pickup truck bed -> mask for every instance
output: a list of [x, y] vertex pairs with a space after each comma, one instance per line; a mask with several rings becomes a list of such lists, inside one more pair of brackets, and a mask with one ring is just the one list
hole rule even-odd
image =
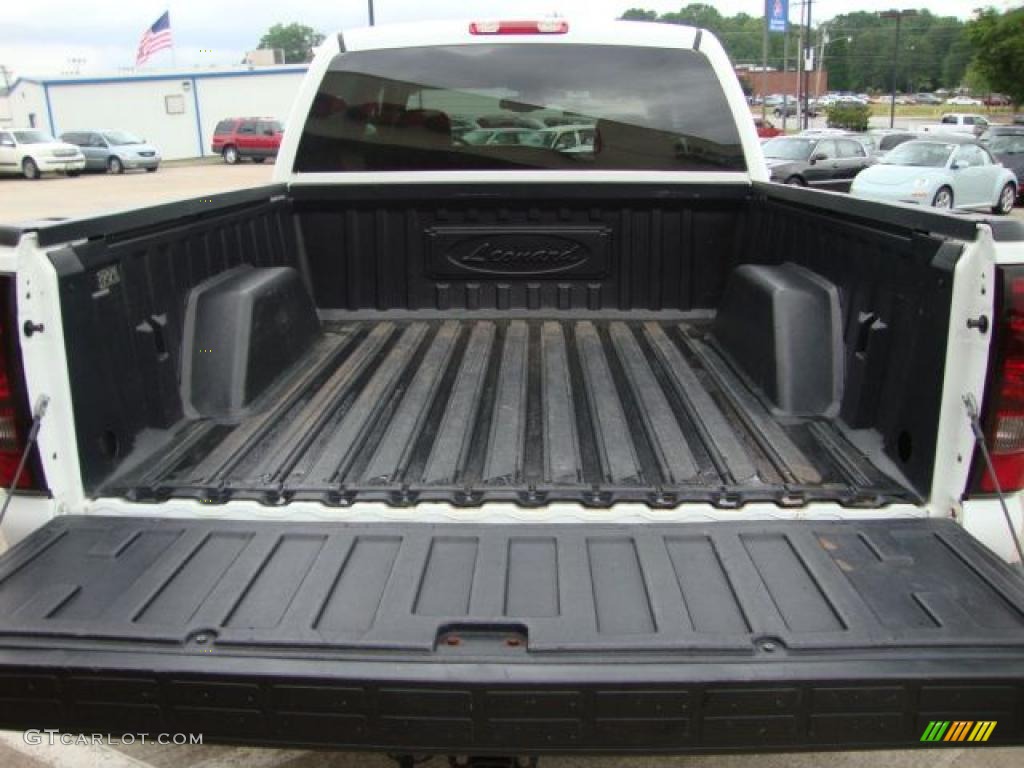
[[868, 506], [913, 498], [913, 494], [876, 469], [831, 418], [778, 418], [717, 350], [707, 331], [711, 320], [639, 319], [633, 314], [617, 319], [505, 319], [443, 320], [377, 319], [329, 324], [323, 338], [255, 413], [231, 425], [215, 419], [192, 420], [175, 432], [165, 452], [149, 458], [138, 472], [121, 477], [103, 491], [136, 499], [185, 495], [224, 503], [234, 498], [255, 498], [272, 504], [282, 497], [340, 504], [376, 499], [401, 505], [432, 499], [472, 505], [485, 501], [510, 500], [529, 507], [565, 499], [599, 506], [635, 499], [658, 507], [709, 499], [722, 506], [760, 499], [796, 505], [819, 497]]
[[[533, 507], [560, 500], [607, 508], [622, 500], [669, 508], [700, 500], [725, 509], [756, 500], [799, 506], [825, 500], [860, 509], [924, 499], [932, 481], [942, 377], [918, 375], [941, 367], [945, 358], [953, 269], [974, 224], [771, 186], [664, 189], [636, 186], [595, 193], [590, 189], [536, 186], [415, 188], [383, 201], [376, 190], [270, 187], [235, 193], [192, 207], [174, 204], [133, 214], [45, 226], [36, 234], [58, 273], [81, 471], [86, 494], [150, 502], [183, 496], [219, 504], [247, 498], [274, 505], [308, 499], [334, 506], [372, 500], [400, 507], [431, 499], [464, 506], [493, 500]], [[288, 336], [260, 348], [296, 347], [299, 357], [262, 366], [272, 374], [242, 412], [195, 411], [182, 366], [215, 338], [216, 355], [244, 346], [245, 323], [230, 333], [196, 331], [184, 309], [202, 288], [241, 271], [257, 276], [288, 268], [308, 286], [316, 341], [301, 347]], [[466, 243], [572, 253], [553, 275], [538, 265], [466, 262]], [[832, 314], [788, 312], [809, 302], [806, 286], [832, 297]], [[822, 359], [835, 361], [830, 387], [815, 384]], [[771, 392], [776, 377], [763, 368], [782, 371], [794, 398]], [[748, 276], [789, 280], [782, 290], [764, 290]], [[788, 330], [772, 339], [772, 325]]]
[[991, 744], [1019, 742], [1024, 726], [1024, 590], [1018, 576], [953, 522], [933, 520], [730, 523], [634, 526], [578, 525], [362, 525], [64, 516], [41, 528], [0, 560], [0, 726], [157, 732], [203, 732], [208, 741], [389, 749], [411, 753], [656, 752], [917, 744], [930, 721], [997, 721]]

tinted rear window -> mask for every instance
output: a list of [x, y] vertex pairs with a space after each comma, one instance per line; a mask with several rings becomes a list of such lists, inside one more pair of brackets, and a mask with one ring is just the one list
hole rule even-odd
[[[356, 52], [337, 56], [327, 72], [304, 125], [295, 164], [298, 172], [545, 169], [556, 170], [746, 170], [736, 124], [716, 76], [704, 55], [688, 50], [557, 44], [486, 44]], [[593, 133], [593, 141], [554, 146], [544, 130], [555, 124], [570, 124]]]
[[231, 120], [225, 120], [218, 123], [215, 128], [215, 134], [231, 133], [234, 127], [235, 121]]
[[888, 151], [900, 145], [917, 137], [913, 135], [887, 135], [882, 137], [879, 143], [879, 150]]

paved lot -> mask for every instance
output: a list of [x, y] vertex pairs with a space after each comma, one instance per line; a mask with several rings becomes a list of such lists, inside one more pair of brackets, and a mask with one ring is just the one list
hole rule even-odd
[[[0, 224], [53, 216], [74, 217], [229, 190], [269, 182], [273, 167], [248, 164], [230, 167], [215, 163], [162, 168], [157, 174], [131, 173], [123, 176], [89, 175], [73, 178], [50, 177], [34, 182], [0, 177]], [[122, 746], [27, 746], [20, 733], [0, 731], [0, 766], [7, 768], [43, 768], [47, 766], [113, 768], [356, 768], [387, 768], [396, 765], [383, 756], [309, 751], [248, 749], [208, 746], [198, 747]], [[1017, 768], [1024, 763], [1024, 751], [1018, 749], [942, 750], [877, 752], [644, 759], [598, 758], [552, 758], [541, 761], [545, 768], [770, 768], [815, 768], [827, 764], [832, 768], [972, 768]], [[440, 768], [447, 763], [439, 757], [429, 764]], [[1024, 220], [1024, 209], [1016, 209], [1015, 215]]]
[[155, 173], [129, 172], [120, 176], [92, 173], [70, 178], [50, 174], [35, 182], [9, 176], [0, 176], [0, 223], [13, 223], [48, 217], [75, 217], [147, 205], [268, 183], [273, 171], [273, 164], [242, 163], [232, 167], [216, 160], [214, 163], [164, 166]]
[[[119, 176], [88, 174], [73, 178], [49, 176], [37, 181], [29, 181], [18, 178], [0, 176], [0, 223], [14, 223], [49, 217], [75, 217], [118, 210], [231, 190], [270, 182], [273, 166], [248, 163], [231, 166], [215, 161], [210, 163], [162, 167], [157, 173], [132, 172]], [[1024, 208], [1017, 208], [1013, 214], [1024, 220]]]

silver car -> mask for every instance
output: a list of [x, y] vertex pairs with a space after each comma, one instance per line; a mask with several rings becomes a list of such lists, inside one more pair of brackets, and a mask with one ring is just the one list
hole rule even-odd
[[158, 169], [161, 159], [160, 153], [156, 148], [130, 133], [118, 130], [101, 129], [86, 131], [73, 131], [62, 134], [62, 140], [80, 147], [86, 159], [86, 170], [105, 171], [115, 174], [120, 174], [127, 170], [144, 168], [147, 172], [154, 172]]

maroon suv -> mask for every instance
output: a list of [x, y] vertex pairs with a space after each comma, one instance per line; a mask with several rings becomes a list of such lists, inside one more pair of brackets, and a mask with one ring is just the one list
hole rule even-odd
[[211, 147], [212, 152], [221, 155], [226, 163], [235, 165], [241, 158], [248, 157], [257, 163], [262, 163], [268, 158], [276, 157], [280, 146], [283, 133], [282, 124], [277, 119], [260, 117], [231, 118], [220, 121], [216, 126]]

